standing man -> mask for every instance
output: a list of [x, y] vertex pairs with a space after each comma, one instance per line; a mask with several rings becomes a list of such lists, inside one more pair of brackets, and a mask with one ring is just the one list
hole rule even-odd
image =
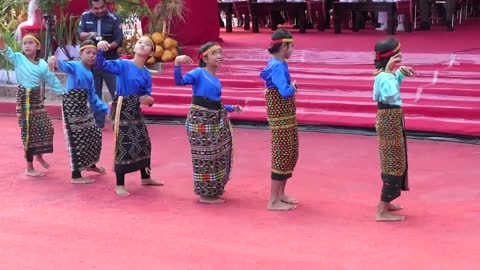
[[[433, 0], [420, 0], [419, 3], [420, 10], [421, 24], [417, 31], [426, 31], [430, 30], [430, 16], [431, 16]], [[444, 22], [448, 31], [453, 31], [453, 25], [452, 25], [454, 14], [456, 10], [456, 0], [445, 0], [445, 4], [444, 6], [445, 10], [444, 17]]]
[[[123, 40], [123, 33], [121, 27], [121, 20], [117, 15], [109, 10], [104, 0], [89, 0], [90, 10], [85, 12], [82, 14], [78, 32], [81, 41], [91, 38], [96, 40], [99, 48], [105, 52], [105, 58], [108, 60], [114, 60], [119, 58], [117, 50], [122, 44]], [[110, 94], [113, 100], [116, 90], [116, 76], [93, 67], [94, 80], [96, 93], [101, 100], [102, 96], [103, 81], [105, 81]], [[105, 116], [103, 112], [97, 113], [93, 112], [97, 124], [100, 128], [104, 128], [105, 122]]]

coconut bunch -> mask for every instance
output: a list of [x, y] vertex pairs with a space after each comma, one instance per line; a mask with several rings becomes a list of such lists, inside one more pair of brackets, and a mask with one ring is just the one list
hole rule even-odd
[[174, 39], [165, 35], [165, 34], [159, 32], [155, 32], [150, 36], [152, 40], [156, 45], [156, 49], [154, 55], [147, 60], [147, 64], [151, 65], [157, 62], [166, 62], [173, 61], [178, 54], [178, 42]]

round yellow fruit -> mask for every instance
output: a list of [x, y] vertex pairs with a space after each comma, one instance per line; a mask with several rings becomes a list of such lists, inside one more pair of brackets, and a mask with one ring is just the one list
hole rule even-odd
[[151, 65], [155, 63], [156, 61], [155, 57], [151, 56], [153, 57], [148, 58], [148, 60], [146, 62], [147, 65]]
[[164, 49], [159, 45], [157, 45], [156, 48], [154, 55], [156, 58], [160, 58], [162, 55], [164, 51]]
[[168, 50], [172, 53], [172, 54], [174, 57], [178, 56], [178, 52], [176, 47], [174, 47]]
[[176, 56], [169, 50], [164, 50], [164, 51], [161, 57], [162, 62], [168, 62], [174, 60]]
[[163, 45], [164, 49], [170, 50], [168, 49], [175, 48], [178, 44], [179, 43], [175, 40], [171, 38], [167, 38], [163, 41]]
[[151, 38], [156, 45], [161, 45], [164, 40], [166, 39], [165, 35], [161, 34], [163, 33], [156, 32], [151, 35]]

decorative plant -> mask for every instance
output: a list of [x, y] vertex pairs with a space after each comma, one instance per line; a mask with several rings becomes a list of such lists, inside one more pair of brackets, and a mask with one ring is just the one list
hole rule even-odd
[[168, 36], [170, 25], [173, 19], [177, 19], [181, 21], [185, 21], [185, 13], [186, 9], [184, 0], [160, 0], [152, 10], [144, 0], [114, 0], [117, 13], [122, 19], [124, 24], [128, 25], [130, 29], [135, 29], [130, 37], [124, 39], [124, 42], [119, 50], [120, 54], [128, 57], [133, 54], [133, 46], [139, 37], [136, 26], [138, 21], [147, 15], [150, 20], [149, 29], [149, 33], [156, 46], [156, 50], [154, 56], [150, 57], [147, 62], [148, 65], [153, 65], [157, 62], [165, 62], [172, 61], [178, 55], [179, 49], [178, 42], [172, 38]]
[[63, 12], [64, 11], [61, 11], [60, 18], [57, 22], [55, 32], [55, 39], [56, 39], [58, 43], [63, 44], [67, 41], [66, 35], [67, 29], [67, 22], [68, 24], [67, 18]]
[[78, 41], [76, 33], [77, 33], [81, 19], [80, 17], [76, 16], [69, 16], [69, 21], [66, 33], [66, 44], [70, 46], [74, 44], [78, 45]]
[[44, 14], [54, 14], [54, 12], [55, 8], [59, 8], [62, 9], [66, 7], [70, 1], [68, 0], [38, 0], [38, 7], [40, 11]]
[[150, 11], [148, 5], [142, 0], [119, 0], [115, 1], [116, 12], [121, 19], [123, 23], [131, 28], [135, 27], [138, 20], [148, 15]]
[[146, 16], [150, 18], [149, 33], [159, 32], [168, 34], [171, 22], [175, 18], [181, 21], [185, 21], [185, 13], [186, 9], [184, 0], [159, 0], [159, 3], [151, 10], [148, 5], [144, 0], [118, 0], [114, 1], [116, 8], [117, 14], [122, 18], [123, 22], [133, 28], [134, 28], [138, 20]]
[[[6, 46], [11, 48], [14, 51], [19, 51], [20, 47], [16, 39], [15, 38], [15, 31], [11, 31], [9, 32], [3, 32], [3, 38]], [[6, 83], [12, 84], [13, 83], [11, 80], [10, 75], [8, 71], [13, 70], [13, 65], [6, 59], [2, 56], [0, 56], [0, 70], [3, 70], [2, 69], [7, 71], [6, 73], [7, 79]]]
[[62, 10], [60, 17], [60, 21], [59, 19], [56, 26], [56, 35], [57, 33], [56, 39], [62, 44], [67, 46], [71, 46], [77, 43], [76, 35], [79, 25], [80, 21], [80, 17], [76, 16], [72, 16], [69, 14], [64, 14]]
[[23, 0], [2, 0], [0, 3], [0, 31], [15, 31], [19, 24], [27, 20], [28, 16], [27, 11], [27, 3]]
[[185, 15], [186, 9], [184, 0], [163, 0], [157, 4], [153, 10], [149, 12], [150, 20], [150, 25], [149, 29], [151, 33], [160, 32], [166, 34], [170, 34], [170, 26], [173, 19], [175, 18], [181, 21], [185, 21]]

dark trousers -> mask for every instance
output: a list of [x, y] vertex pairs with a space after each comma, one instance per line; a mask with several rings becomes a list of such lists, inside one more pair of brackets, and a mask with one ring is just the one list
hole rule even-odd
[[[125, 173], [116, 173], [116, 185], [119, 186], [124, 186], [125, 184]], [[140, 169], [141, 179], [150, 179], [150, 175], [146, 168], [142, 169]]]
[[[422, 23], [430, 24], [429, 21], [431, 10], [432, 0], [420, 0], [420, 15]], [[446, 1], [445, 6], [445, 19], [447, 23], [451, 23], [453, 14], [454, 14], [456, 7], [456, 0], [444, 0]]]
[[[77, 179], [82, 177], [81, 171], [78, 169], [74, 170], [72, 172], [72, 177], [73, 179]], [[96, 168], [96, 164], [92, 164], [94, 165], [90, 166], [91, 169]]]
[[[103, 84], [104, 80], [110, 94], [113, 100], [116, 90], [116, 75], [94, 68], [92, 71], [94, 76], [94, 80], [95, 88], [96, 93], [99, 98], [102, 99]], [[96, 112], [92, 110], [96, 123], [99, 128], [104, 128], [105, 122], [105, 113], [101, 112]]]

